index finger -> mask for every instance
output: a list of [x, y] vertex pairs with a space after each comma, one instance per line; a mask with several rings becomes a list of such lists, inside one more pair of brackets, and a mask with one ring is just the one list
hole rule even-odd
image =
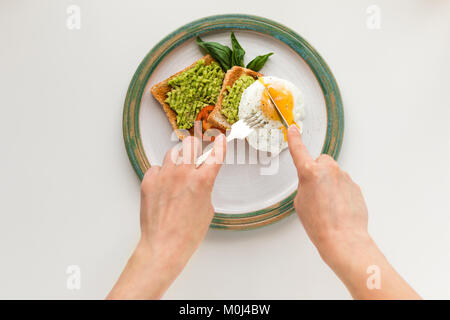
[[313, 161], [313, 159], [310, 154], [303, 142], [300, 132], [296, 124], [289, 126], [287, 134], [288, 142], [289, 149], [295, 165], [299, 173], [304, 168], [306, 164]]
[[199, 151], [200, 143], [201, 143], [198, 138], [193, 136], [188, 136], [190, 137], [185, 137], [183, 140], [183, 146], [182, 150], [183, 158], [183, 164], [185, 164], [191, 166], [195, 166], [195, 160]]
[[225, 136], [221, 134], [215, 138], [213, 149], [212, 153], [208, 157], [205, 161], [198, 169], [205, 173], [209, 177], [214, 180], [216, 177], [223, 163], [225, 158], [226, 148], [226, 144], [227, 144]]

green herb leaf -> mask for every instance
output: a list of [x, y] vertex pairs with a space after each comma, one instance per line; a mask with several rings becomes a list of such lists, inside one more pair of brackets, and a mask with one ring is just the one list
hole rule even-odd
[[222, 68], [226, 71], [231, 68], [232, 64], [232, 50], [227, 46], [222, 45], [216, 42], [205, 42], [199, 37], [197, 37], [196, 41], [198, 45], [202, 48], [214, 58], [220, 64]]
[[274, 53], [269, 53], [267, 54], [258, 56], [251, 61], [247, 64], [246, 68], [253, 70], [257, 72], [261, 70], [268, 59]]
[[231, 62], [232, 66], [239, 66], [243, 67], [244, 65], [244, 59], [245, 51], [241, 46], [236, 38], [234, 34], [234, 32], [231, 33], [232, 53], [232, 58]]

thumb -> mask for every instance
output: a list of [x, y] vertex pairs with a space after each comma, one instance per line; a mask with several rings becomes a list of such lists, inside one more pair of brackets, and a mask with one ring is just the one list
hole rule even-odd
[[288, 146], [295, 165], [300, 175], [300, 170], [304, 168], [306, 164], [313, 161], [313, 159], [307, 149], [302, 140], [301, 134], [297, 125], [294, 124], [289, 126], [287, 134]]

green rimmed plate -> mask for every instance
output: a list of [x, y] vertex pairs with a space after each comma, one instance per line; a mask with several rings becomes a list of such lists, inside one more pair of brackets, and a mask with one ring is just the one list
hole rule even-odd
[[[324, 152], [337, 159], [343, 136], [343, 113], [341, 97], [335, 79], [325, 62], [310, 44], [292, 30], [276, 22], [260, 17], [245, 15], [218, 15], [204, 18], [185, 25], [167, 36], [150, 51], [138, 67], [130, 84], [124, 106], [123, 129], [125, 144], [130, 160], [136, 172], [141, 179], [151, 164], [160, 164], [166, 151], [177, 143], [172, 138], [172, 130], [160, 106], [153, 98], [150, 93], [151, 86], [184, 68], [202, 56], [194, 41], [195, 36], [201, 35], [204, 40], [228, 43], [230, 31], [234, 30], [240, 42], [246, 51], [246, 62], [257, 55], [269, 52], [275, 53], [261, 72], [267, 75], [275, 76], [291, 81], [304, 93], [306, 116], [303, 126], [303, 140], [314, 157]], [[294, 166], [288, 152], [283, 150], [277, 162], [269, 165], [249, 164], [225, 164], [217, 178], [212, 197], [216, 213], [211, 226], [218, 228], [244, 230], [267, 225], [279, 220], [293, 212], [293, 199], [298, 181]]]

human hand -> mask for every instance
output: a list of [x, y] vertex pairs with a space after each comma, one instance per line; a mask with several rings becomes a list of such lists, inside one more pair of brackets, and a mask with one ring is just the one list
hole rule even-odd
[[[178, 150], [174, 149], [166, 154], [162, 167], [154, 166], [146, 172], [141, 185], [141, 236], [140, 245], [145, 247], [152, 251], [155, 256], [176, 268], [176, 272], [180, 271], [187, 261], [197, 248], [203, 239], [208, 229], [214, 214], [214, 209], [211, 202], [211, 194], [215, 179], [223, 161], [226, 142], [222, 134], [215, 142], [215, 152], [207, 162], [198, 168], [194, 166], [200, 143], [198, 139], [191, 137], [184, 138], [182, 154], [178, 157]], [[218, 161], [210, 161], [216, 157]]]
[[195, 168], [195, 160], [201, 142], [193, 137], [187, 137], [183, 140], [181, 152], [175, 148], [169, 151], [165, 156], [162, 167], [154, 166], [147, 171], [141, 185], [141, 207], [140, 214], [141, 236], [139, 243], [121, 277], [108, 298], [160, 298], [170, 284], [182, 270], [205, 236], [214, 214], [214, 210], [211, 201], [211, 194], [214, 182], [225, 156], [226, 140], [222, 134], [215, 139], [214, 150], [207, 160], [199, 168]]
[[[298, 192], [294, 202], [295, 207], [301, 221], [309, 237], [318, 250], [322, 258], [345, 284], [354, 298], [361, 299], [420, 299], [420, 297], [392, 267], [373, 241], [368, 232], [368, 215], [366, 205], [359, 186], [353, 182], [349, 175], [340, 169], [337, 163], [327, 155], [322, 155], [314, 160], [303, 143], [300, 132], [296, 126], [290, 126], [288, 130], [288, 140], [289, 148], [298, 172], [299, 182]], [[377, 270], [377, 285], [369, 284], [368, 272], [372, 270]]]
[[368, 232], [368, 215], [366, 205], [359, 186], [353, 182], [349, 175], [341, 169], [335, 160], [329, 156], [323, 154], [316, 159], [312, 158], [302, 140], [300, 132], [295, 126], [291, 126], [288, 131], [288, 138], [289, 148], [298, 172], [299, 184], [298, 192], [294, 202], [295, 207], [301, 221], [309, 237], [318, 250], [325, 262], [332, 265], [337, 263], [343, 256], [351, 255], [357, 247], [363, 246], [371, 242]]

